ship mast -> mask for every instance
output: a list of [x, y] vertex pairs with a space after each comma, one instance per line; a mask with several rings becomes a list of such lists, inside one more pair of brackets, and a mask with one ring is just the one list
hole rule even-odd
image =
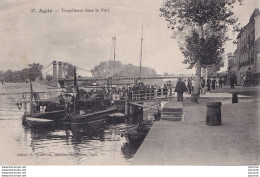
[[113, 74], [113, 78], [112, 76], [113, 80], [113, 84], [114, 82], [114, 78], [116, 70], [116, 37], [112, 37], [113, 42], [114, 46], [114, 61]]
[[114, 57], [113, 70], [113, 78], [115, 74], [115, 61], [116, 53], [115, 55], [116, 42], [116, 37], [113, 37], [112, 39], [114, 42]]
[[139, 80], [141, 78], [141, 74], [142, 60], [142, 51], [143, 37], [143, 24], [142, 26], [141, 39], [141, 45], [140, 58], [140, 65], [139, 76]]

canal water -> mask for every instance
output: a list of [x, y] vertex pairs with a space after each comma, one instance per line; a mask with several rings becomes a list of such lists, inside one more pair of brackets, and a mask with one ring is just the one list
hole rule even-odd
[[[29, 91], [29, 87], [28, 84], [7, 84], [0, 87], [0, 128], [1, 154], [0, 158], [7, 156], [8, 153], [12, 153], [4, 160], [0, 160], [0, 163], [10, 163], [14, 164], [20, 160], [18, 159], [28, 157], [28, 163], [32, 165], [42, 164], [59, 165], [65, 164], [68, 165], [120, 165], [126, 165], [130, 163], [137, 150], [137, 147], [130, 147], [126, 142], [125, 138], [120, 135], [134, 125], [128, 123], [112, 124], [104, 122], [82, 126], [71, 127], [61, 126], [46, 128], [33, 128], [23, 125], [22, 122], [23, 109], [19, 110], [15, 104], [18, 98], [21, 97], [21, 92]], [[47, 90], [40, 85], [34, 85], [35, 91], [45, 91]]]

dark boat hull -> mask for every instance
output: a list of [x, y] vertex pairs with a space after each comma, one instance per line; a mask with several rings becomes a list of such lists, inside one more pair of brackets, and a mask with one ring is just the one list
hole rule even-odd
[[45, 112], [39, 113], [32, 113], [31, 112], [30, 117], [37, 118], [44, 118], [52, 120], [58, 120], [64, 117], [65, 115], [65, 111], [63, 110], [60, 110], [56, 111]]
[[114, 124], [121, 123], [125, 122], [126, 118], [126, 116], [122, 113], [112, 113], [114, 114], [110, 114], [109, 117], [109, 122]]
[[[30, 122], [28, 122], [28, 118], [42, 119], [46, 119], [51, 120], [56, 124], [59, 124], [62, 118], [64, 118], [65, 114], [65, 111], [63, 110], [60, 110], [56, 111], [47, 112], [37, 113], [32, 113], [28, 115], [23, 115], [22, 119], [22, 123], [26, 125], [26, 124], [30, 125]], [[32, 123], [31, 124], [32, 126]]]
[[126, 139], [127, 143], [133, 146], [140, 146], [145, 138], [147, 134], [148, 133], [136, 133], [132, 134], [126, 134], [124, 135]]
[[142, 143], [152, 126], [152, 122], [150, 121], [146, 121], [142, 123], [141, 124], [134, 127], [128, 130], [124, 133], [124, 137], [126, 138], [127, 143], [128, 143], [133, 146], [137, 146], [139, 147]]
[[81, 114], [67, 114], [64, 119], [64, 124], [75, 125], [79, 125], [86, 124], [98, 121], [105, 121], [109, 118], [109, 114], [114, 113], [118, 111], [118, 108], [110, 108], [105, 110], [94, 112], [94, 113], [79, 115]]

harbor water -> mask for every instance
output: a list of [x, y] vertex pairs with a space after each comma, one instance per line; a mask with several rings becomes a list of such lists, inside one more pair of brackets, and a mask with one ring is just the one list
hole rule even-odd
[[[137, 150], [137, 147], [130, 147], [126, 142], [125, 138], [121, 134], [134, 125], [125, 122], [118, 124], [112, 124], [105, 122], [100, 122], [83, 126], [67, 127], [63, 125], [42, 128], [38, 127], [29, 127], [22, 124], [22, 116], [25, 109], [18, 109], [16, 105], [17, 99], [21, 97], [21, 93], [25, 91], [29, 92], [29, 84], [6, 84], [0, 86], [0, 130], [1, 148], [0, 161], [1, 165], [8, 164], [17, 164], [21, 163], [21, 158], [23, 163], [31, 165], [39, 165], [43, 164], [54, 165], [89, 165], [126, 165], [130, 163]], [[46, 91], [46, 86], [39, 85], [34, 85], [34, 91]]]

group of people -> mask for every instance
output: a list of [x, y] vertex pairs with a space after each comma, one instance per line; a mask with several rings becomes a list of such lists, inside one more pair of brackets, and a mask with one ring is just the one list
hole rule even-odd
[[[111, 93], [116, 93], [120, 95], [120, 97], [125, 95], [126, 93], [128, 97], [128, 98], [133, 101], [140, 100], [152, 99], [156, 97], [164, 97], [166, 98], [171, 96], [175, 94], [174, 92], [177, 92], [177, 101], [183, 101], [183, 93], [191, 94], [194, 92], [195, 84], [195, 79], [193, 78], [189, 78], [185, 80], [182, 80], [182, 78], [178, 78], [178, 80], [175, 86], [170, 82], [172, 81], [166, 81], [166, 83], [161, 87], [162, 86], [150, 85], [146, 85], [142, 82], [136, 84], [130, 87], [126, 87], [115, 89]], [[200, 94], [205, 94], [208, 90], [208, 92], [212, 89], [221, 88], [226, 84], [226, 80], [222, 78], [208, 78], [206, 81], [202, 76], [200, 86]]]
[[128, 95], [129, 98], [133, 100], [131, 101], [139, 100], [152, 99], [155, 97], [164, 97], [166, 98], [173, 95], [175, 91], [176, 93], [177, 91], [177, 100], [179, 101], [183, 101], [183, 93], [188, 91], [185, 82], [183, 82], [181, 78], [179, 78], [174, 90], [173, 89], [173, 83], [172, 85], [171, 81], [167, 81], [162, 87], [154, 85], [146, 85], [146, 87], [142, 81], [141, 83], [134, 85], [135, 86], [129, 88]]
[[163, 87], [158, 87], [155, 85], [146, 85], [142, 82], [134, 85], [133, 87], [129, 87], [128, 96], [128, 97], [134, 101], [137, 100], [153, 99], [156, 96], [161, 97], [161, 96], [165, 97], [172, 96], [173, 92], [172, 91], [172, 86], [171, 81], [167, 81], [164, 85]]
[[252, 75], [250, 74], [248, 75], [246, 75], [242, 77], [243, 85], [243, 87], [249, 87], [254, 86], [254, 88], [256, 84]]
[[207, 86], [207, 91], [209, 92], [212, 88], [213, 90], [217, 88], [221, 88], [226, 85], [226, 80], [221, 78], [211, 78], [213, 79], [208, 78], [206, 82]]

